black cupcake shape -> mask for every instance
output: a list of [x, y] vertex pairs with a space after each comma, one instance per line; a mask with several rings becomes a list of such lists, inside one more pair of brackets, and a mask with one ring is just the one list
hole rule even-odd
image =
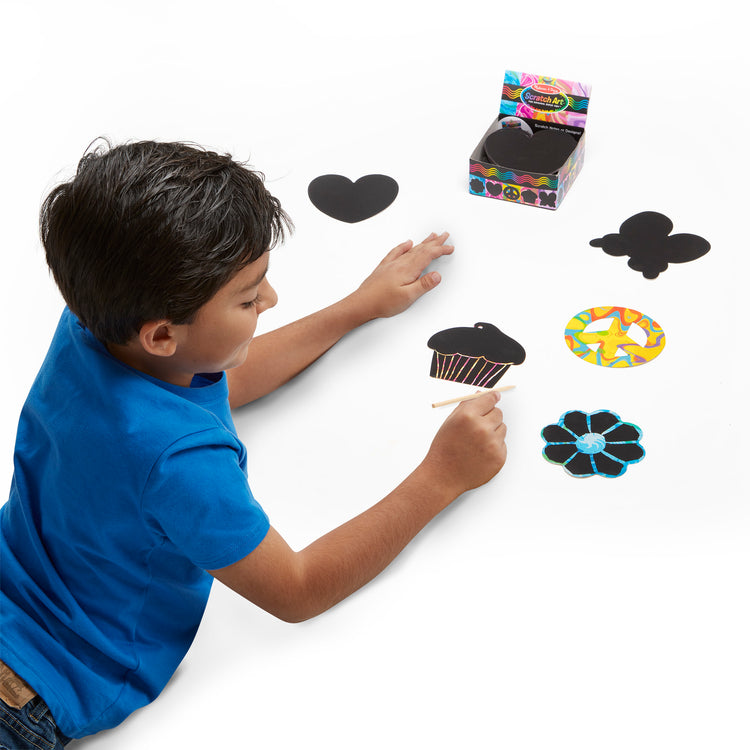
[[525, 351], [519, 343], [500, 331], [497, 327], [488, 323], [479, 322], [472, 327], [459, 327], [443, 330], [433, 335], [427, 342], [428, 347], [434, 350], [431, 364], [430, 377], [463, 383], [479, 387], [492, 388], [512, 364], [521, 364], [525, 359]]
[[502, 128], [491, 133], [484, 141], [484, 153], [488, 161], [517, 172], [528, 172], [550, 174], [560, 169], [565, 163], [577, 146], [576, 138], [567, 133], [551, 129], [541, 130], [530, 136], [522, 130], [513, 128]]

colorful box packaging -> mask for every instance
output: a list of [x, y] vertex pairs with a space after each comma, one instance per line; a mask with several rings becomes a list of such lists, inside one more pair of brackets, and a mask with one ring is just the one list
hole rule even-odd
[[[590, 86], [577, 82], [513, 71], [505, 71], [499, 116], [490, 126], [470, 156], [469, 191], [474, 195], [500, 199], [553, 210], [558, 208], [583, 165], [585, 145], [585, 129], [589, 100]], [[567, 133], [577, 140], [577, 145], [562, 167], [552, 172], [536, 172], [515, 170], [489, 161], [484, 149], [484, 142], [490, 134], [501, 128], [519, 128], [531, 135], [544, 129], [552, 129]]]

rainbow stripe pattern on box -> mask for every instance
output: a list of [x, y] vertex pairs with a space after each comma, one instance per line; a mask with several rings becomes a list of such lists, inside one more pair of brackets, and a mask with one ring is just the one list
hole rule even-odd
[[495, 166], [488, 167], [478, 162], [471, 165], [470, 172], [483, 178], [537, 188], [548, 189], [553, 189], [557, 188], [558, 180], [556, 176], [540, 175], [533, 176], [528, 174], [514, 172], [509, 170], [505, 171]]
[[505, 71], [500, 110], [500, 115], [510, 115], [547, 122], [551, 122], [584, 128], [588, 111], [590, 86], [580, 83], [557, 78], [513, 71]]
[[[589, 105], [590, 86], [569, 80], [514, 71], [505, 71], [499, 115], [492, 123], [469, 158], [469, 193], [475, 195], [553, 210], [557, 209], [581, 170], [585, 152], [585, 127]], [[529, 136], [543, 129], [563, 131], [577, 139], [577, 145], [563, 166], [551, 173], [521, 172], [492, 162], [485, 151], [484, 143], [495, 130], [503, 128], [507, 125], [523, 129]]]
[[501, 172], [495, 167], [488, 168], [479, 162], [470, 161], [470, 174], [469, 189], [472, 194], [532, 205], [550, 209], [554, 209], [557, 205], [558, 195], [563, 193], [558, 191], [558, 179], [553, 176], [545, 176], [517, 175], [512, 172]]

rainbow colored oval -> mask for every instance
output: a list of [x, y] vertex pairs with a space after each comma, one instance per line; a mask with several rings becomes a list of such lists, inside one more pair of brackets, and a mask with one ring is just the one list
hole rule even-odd
[[[666, 341], [664, 330], [651, 317], [631, 308], [611, 306], [589, 308], [575, 315], [567, 324], [565, 330], [565, 340], [568, 347], [575, 355], [587, 362], [606, 367], [634, 367], [650, 361], [657, 357], [664, 348]], [[605, 325], [609, 319], [609, 326]]]

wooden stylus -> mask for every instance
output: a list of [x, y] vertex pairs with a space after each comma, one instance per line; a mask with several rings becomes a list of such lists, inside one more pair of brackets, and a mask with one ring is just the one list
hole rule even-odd
[[489, 392], [504, 392], [515, 388], [515, 385], [507, 385], [490, 389], [480, 392], [450, 399], [431, 404], [433, 408], [441, 407], [447, 405], [474, 399], [479, 397]]

